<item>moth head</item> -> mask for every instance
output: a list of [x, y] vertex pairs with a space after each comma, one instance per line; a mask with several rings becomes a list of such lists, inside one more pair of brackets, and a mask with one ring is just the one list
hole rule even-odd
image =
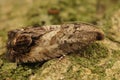
[[32, 40], [31, 35], [23, 32], [19, 30], [12, 30], [14, 31], [9, 31], [8, 34], [7, 48], [7, 56], [12, 59], [13, 62], [15, 58], [15, 57], [24, 55], [26, 53], [30, 51], [30, 45], [32, 44]]

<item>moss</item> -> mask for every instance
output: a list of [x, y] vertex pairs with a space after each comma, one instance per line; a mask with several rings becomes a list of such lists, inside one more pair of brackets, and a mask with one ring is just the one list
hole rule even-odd
[[[99, 63], [100, 60], [108, 57], [109, 53], [108, 55], [108, 48], [104, 46], [106, 45], [103, 44], [95, 43], [91, 45], [84, 49], [79, 52], [81, 53], [77, 55], [80, 55], [76, 57], [78, 57], [78, 59], [75, 58], [76, 61], [77, 59], [77, 63], [78, 61], [81, 65], [82, 62], [84, 66], [87, 65], [85, 66], [94, 65], [95, 62], [96, 64]], [[79, 57], [80, 56], [82, 57]]]
[[90, 69], [93, 75], [94, 74], [98, 74], [100, 79], [104, 78], [106, 76], [105, 73], [105, 69], [106, 69], [108, 64], [106, 65], [102, 65], [100, 66], [98, 65], [102, 59], [104, 59], [108, 57], [108, 48], [104, 46], [106, 45], [102, 44], [94, 43], [96, 44], [93, 44], [89, 46], [83, 51], [80, 52], [82, 52], [80, 56], [76, 56], [72, 57], [72, 60], [76, 61], [74, 63], [76, 62], [86, 68]]
[[2, 41], [5, 43], [7, 39], [7, 35], [6, 37], [7, 33], [5, 30], [0, 30], [0, 36], [2, 37]]
[[38, 68], [37, 64], [32, 64], [35, 66], [27, 65], [29, 64], [18, 65], [15, 63], [6, 62], [2, 63], [0, 70], [0, 79], [4, 80], [5, 79], [19, 80], [28, 80], [28, 77], [36, 72], [36, 68], [37, 70]]
[[120, 50], [114, 50], [112, 51], [113, 53], [113, 58], [120, 58]]

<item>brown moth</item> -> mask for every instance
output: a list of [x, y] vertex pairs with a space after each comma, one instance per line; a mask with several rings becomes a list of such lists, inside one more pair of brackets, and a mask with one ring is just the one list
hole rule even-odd
[[20, 63], [33, 62], [39, 62], [44, 61], [64, 55], [71, 53], [74, 53], [81, 50], [83, 48], [84, 48], [94, 42], [98, 40], [103, 40], [104, 36], [104, 34], [101, 30], [97, 28], [93, 25], [86, 23], [66, 23], [68, 24], [57, 25], [53, 25], [37, 27], [31, 27], [20, 29], [13, 30], [8, 32], [7, 50], [7, 52], [6, 54], [8, 59], [12, 61]]

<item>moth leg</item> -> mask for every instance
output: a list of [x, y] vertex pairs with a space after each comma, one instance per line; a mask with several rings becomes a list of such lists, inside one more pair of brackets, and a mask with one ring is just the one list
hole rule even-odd
[[59, 62], [60, 61], [65, 58], [66, 55], [64, 54], [59, 58]]

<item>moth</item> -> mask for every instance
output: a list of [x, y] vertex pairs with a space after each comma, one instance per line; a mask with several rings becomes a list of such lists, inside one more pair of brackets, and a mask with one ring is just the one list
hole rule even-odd
[[36, 62], [40, 62], [48, 60], [72, 53], [76, 53], [80, 51], [82, 49], [94, 42], [98, 40], [102, 40], [104, 39], [104, 35], [103, 31], [99, 29], [94, 25], [86, 23], [65, 23], [67, 24], [56, 25], [52, 25], [37, 27], [30, 27], [19, 29], [12, 30], [8, 32], [7, 50], [7, 51], [6, 55], [9, 60], [15, 62], [19, 63]]

